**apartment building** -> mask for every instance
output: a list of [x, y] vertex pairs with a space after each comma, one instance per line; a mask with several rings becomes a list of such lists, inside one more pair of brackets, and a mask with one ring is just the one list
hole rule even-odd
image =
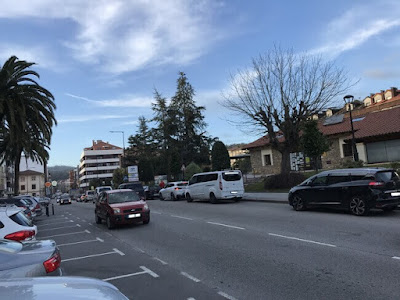
[[87, 189], [89, 188], [90, 182], [92, 180], [100, 180], [105, 182], [112, 180], [114, 170], [120, 167], [121, 161], [121, 157], [123, 153], [123, 149], [119, 147], [110, 144], [101, 140], [93, 141], [92, 146], [84, 149], [81, 155], [79, 169], [79, 183], [80, 188]]
[[19, 173], [19, 188], [20, 194], [27, 194], [33, 196], [44, 196], [45, 192], [45, 178], [44, 173], [39, 172], [31, 170], [26, 170]]

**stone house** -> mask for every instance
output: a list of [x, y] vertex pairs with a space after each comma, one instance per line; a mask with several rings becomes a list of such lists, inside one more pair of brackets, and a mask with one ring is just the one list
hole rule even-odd
[[[359, 158], [367, 164], [384, 163], [400, 161], [400, 92], [395, 88], [390, 89], [367, 97], [362, 101], [355, 101], [351, 104], [347, 104], [341, 109], [328, 109], [325, 116], [318, 115], [311, 118], [319, 120], [319, 128], [322, 133], [328, 137], [331, 143], [331, 150], [321, 156], [321, 165], [323, 169], [335, 168], [339, 168], [345, 160], [352, 160], [353, 156], [351, 142], [351, 127], [349, 114], [349, 110], [352, 109], [352, 113], [356, 144]], [[253, 171], [258, 174], [275, 174], [280, 172], [281, 154], [270, 146], [268, 136], [264, 136], [253, 142], [243, 146], [250, 154]], [[299, 170], [307, 168], [309, 160], [301, 153], [291, 153], [291, 164], [292, 170]]]

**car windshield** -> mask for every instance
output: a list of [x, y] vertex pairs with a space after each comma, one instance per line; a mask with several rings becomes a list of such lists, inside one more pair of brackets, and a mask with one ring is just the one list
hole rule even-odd
[[130, 202], [139, 201], [140, 200], [136, 192], [132, 191], [127, 191], [125, 192], [111, 193], [108, 195], [109, 199], [108, 197], [109, 204], [122, 203], [126, 202]]

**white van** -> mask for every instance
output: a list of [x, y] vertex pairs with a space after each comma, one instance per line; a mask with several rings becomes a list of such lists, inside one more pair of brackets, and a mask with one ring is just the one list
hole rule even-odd
[[204, 173], [200, 173], [193, 175], [188, 184], [185, 196], [186, 196], [187, 202], [191, 202], [195, 199], [204, 200], [208, 200], [212, 203], [216, 203], [220, 200], [226, 199], [239, 200], [243, 197], [244, 191], [244, 185], [242, 175], [240, 170], [235, 170], [233, 171], [217, 171]]

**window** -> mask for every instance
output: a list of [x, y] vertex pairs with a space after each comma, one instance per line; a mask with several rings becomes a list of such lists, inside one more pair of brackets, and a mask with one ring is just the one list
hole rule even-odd
[[271, 155], [269, 154], [265, 155], [264, 156], [264, 166], [271, 165], [272, 165], [271, 160]]
[[348, 143], [342, 145], [343, 149], [343, 153], [344, 157], [349, 157], [353, 156], [352, 145]]
[[325, 185], [327, 180], [327, 176], [318, 176], [320, 177], [316, 177], [315, 180], [311, 183], [314, 185]]
[[23, 176], [21, 176], [20, 179], [21, 182], [25, 182], [25, 177]]
[[218, 179], [218, 174], [216, 173], [211, 173], [213, 174], [209, 174], [205, 175], [205, 177], [203, 181], [203, 182], [214, 181]]
[[32, 190], [35, 190], [36, 188], [36, 184], [32, 184]]
[[25, 185], [21, 185], [21, 191], [24, 191], [25, 189]]
[[328, 178], [328, 185], [335, 184], [343, 182], [348, 182], [350, 178], [349, 175], [343, 174], [336, 174], [332, 175], [331, 173]]
[[241, 174], [237, 172], [224, 172], [222, 176], [225, 181], [239, 181], [241, 178]]
[[31, 176], [31, 180], [34, 181], [36, 181], [36, 176]]

